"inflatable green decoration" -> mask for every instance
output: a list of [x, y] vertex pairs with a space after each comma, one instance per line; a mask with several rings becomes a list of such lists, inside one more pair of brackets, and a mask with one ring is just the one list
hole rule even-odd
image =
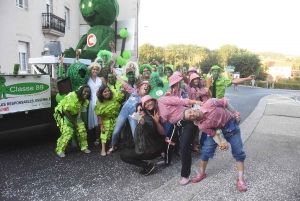
[[122, 38], [126, 38], [128, 35], [128, 31], [125, 29], [121, 29], [119, 33], [120, 37]]
[[121, 56], [117, 56], [117, 64], [121, 66], [122, 66], [123, 62], [123, 58]]
[[128, 59], [132, 56], [131, 55], [130, 51], [126, 50], [124, 50], [122, 54], [122, 56], [124, 59]]
[[[91, 26], [87, 33], [88, 34], [83, 35], [75, 49], [82, 49], [80, 56], [80, 58], [95, 60], [97, 53], [101, 50], [105, 50], [110, 51], [109, 42], [115, 40], [114, 36], [114, 32], [110, 25], [117, 19], [119, 12], [119, 5], [117, 0], [81, 0], [79, 4], [80, 11], [86, 23]], [[75, 51], [72, 47], [64, 52], [64, 56], [70, 58], [75, 58]]]

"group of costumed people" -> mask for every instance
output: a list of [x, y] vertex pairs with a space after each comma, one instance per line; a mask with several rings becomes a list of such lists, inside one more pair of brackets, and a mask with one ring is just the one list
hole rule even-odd
[[[187, 185], [190, 181], [197, 183], [206, 177], [206, 168], [209, 158], [213, 158], [217, 145], [222, 150], [228, 150], [228, 143], [231, 144], [232, 154], [235, 159], [238, 172], [237, 186], [239, 191], [246, 191], [247, 187], [244, 178], [244, 161], [246, 157], [243, 147], [240, 130], [238, 125], [240, 121], [240, 114], [232, 107], [224, 96], [226, 87], [252, 79], [252, 75], [246, 78], [233, 79], [224, 77], [221, 73], [221, 68], [215, 64], [210, 70], [210, 76], [205, 80], [201, 78], [195, 67], [189, 67], [187, 73], [183, 72], [183, 61], [179, 71], [174, 71], [173, 65], [163, 65], [154, 60], [148, 64], [144, 64], [139, 67], [135, 62], [128, 62], [124, 68], [122, 74], [118, 74], [115, 68], [116, 56], [114, 50], [114, 45], [111, 41], [111, 52], [106, 51], [98, 54], [97, 59], [88, 67], [90, 76], [87, 82], [77, 90], [70, 93], [63, 98], [55, 109], [54, 116], [61, 131], [61, 135], [57, 142], [56, 153], [61, 157], [65, 157], [66, 147], [75, 132], [79, 146], [84, 153], [91, 153], [88, 148], [86, 127], [81, 114], [86, 107], [88, 111], [87, 126], [88, 130], [94, 130], [96, 136], [95, 145], [102, 144], [101, 155], [105, 156], [112, 153], [117, 149], [119, 136], [125, 124], [129, 125], [133, 141], [135, 146], [122, 151], [120, 155], [122, 161], [142, 168], [140, 174], [147, 175], [155, 170], [156, 165], [170, 165], [174, 150], [180, 152], [182, 160], [180, 185]], [[190, 180], [193, 148], [199, 143], [202, 152], [199, 173]], [[154, 164], [150, 160], [162, 156], [165, 159]]]

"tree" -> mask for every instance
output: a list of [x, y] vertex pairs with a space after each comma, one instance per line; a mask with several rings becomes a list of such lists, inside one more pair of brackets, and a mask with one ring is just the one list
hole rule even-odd
[[213, 65], [217, 65], [221, 66], [220, 65], [218, 62], [218, 55], [216, 51], [212, 51], [207, 55], [207, 57], [203, 58], [205, 59], [200, 62], [200, 64], [199, 62], [201, 71], [203, 74], [207, 74], [210, 70], [210, 69]]
[[238, 50], [237, 46], [233, 45], [224, 45], [220, 47], [218, 51], [218, 60], [221, 65], [221, 67], [225, 68], [228, 64], [228, 59], [234, 54], [240, 53], [238, 51]]
[[228, 65], [234, 66], [236, 72], [240, 72], [240, 76], [243, 77], [247, 77], [250, 75], [255, 75], [261, 65], [260, 61], [259, 56], [255, 54], [244, 53], [242, 54], [235, 54], [231, 56], [228, 60]]
[[153, 58], [154, 54], [154, 46], [148, 43], [146, 43], [139, 47], [139, 52], [138, 50], [139, 57], [138, 55], [139, 61], [139, 65], [141, 65], [145, 63], [148, 63], [149, 60]]

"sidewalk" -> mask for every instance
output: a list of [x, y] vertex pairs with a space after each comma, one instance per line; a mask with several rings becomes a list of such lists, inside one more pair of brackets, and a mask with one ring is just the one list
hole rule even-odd
[[[226, 152], [217, 151], [215, 157], [209, 161], [207, 168], [207, 178], [196, 184], [191, 183], [185, 186], [179, 186], [180, 176], [175, 177], [164, 185], [152, 192], [144, 195], [140, 200], [176, 200], [180, 201], [191, 200], [265, 200], [300, 200], [300, 95], [298, 92], [298, 100], [293, 95], [270, 95], [262, 98], [256, 108], [251, 114], [240, 126], [242, 134], [242, 138], [247, 156], [245, 163], [245, 180], [248, 187], [248, 191], [244, 193], [238, 191], [236, 186], [237, 172], [234, 161], [230, 150]], [[199, 170], [199, 160], [193, 163], [191, 176], [194, 176]]]

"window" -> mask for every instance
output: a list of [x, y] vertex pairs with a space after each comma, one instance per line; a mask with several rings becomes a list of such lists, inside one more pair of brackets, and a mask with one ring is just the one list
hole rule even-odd
[[66, 6], [65, 9], [65, 27], [70, 28], [70, 11]]
[[25, 71], [28, 70], [28, 63], [27, 65], [28, 55], [27, 51], [28, 49], [28, 44], [24, 42], [19, 42], [18, 49], [19, 53], [19, 57], [20, 69], [21, 71]]
[[28, 10], [28, 0], [16, 0], [16, 6], [22, 9], [27, 10]]

